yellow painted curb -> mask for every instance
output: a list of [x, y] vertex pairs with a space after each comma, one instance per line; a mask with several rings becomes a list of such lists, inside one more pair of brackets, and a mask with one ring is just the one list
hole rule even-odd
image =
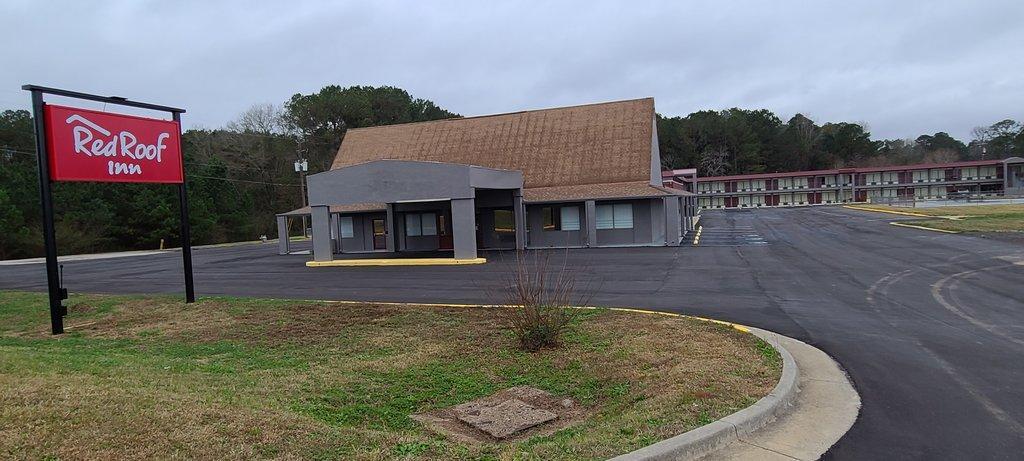
[[892, 214], [918, 217], [935, 218], [934, 216], [918, 213], [898, 211], [894, 210], [890, 210], [878, 209], [870, 207], [853, 205], [844, 205], [844, 208], [858, 210]]
[[387, 259], [349, 259], [326, 261], [306, 261], [306, 267], [355, 267], [378, 266], [430, 266], [453, 265], [473, 265], [486, 263], [486, 258], [463, 259], [445, 258], [391, 258]]
[[940, 229], [917, 225], [901, 223], [899, 222], [891, 222], [888, 224], [895, 226], [925, 230], [953, 234], [958, 234], [962, 232], [956, 231], [950, 230]]

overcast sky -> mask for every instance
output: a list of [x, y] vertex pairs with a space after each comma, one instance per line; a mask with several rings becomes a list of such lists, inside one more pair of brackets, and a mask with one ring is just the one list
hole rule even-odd
[[942, 130], [968, 141], [971, 128], [1009, 118], [1024, 120], [1024, 1], [776, 1], [574, 2], [354, 2], [72, 1], [1, 0], [0, 5], [0, 108], [29, 107], [21, 84], [33, 83], [184, 107], [186, 126], [220, 127], [254, 103], [281, 103], [295, 93], [311, 93], [326, 85], [396, 85], [464, 116], [653, 96], [662, 115], [685, 115], [699, 109], [770, 108], [785, 120], [799, 111], [817, 121], [854, 121], [866, 123], [876, 138], [913, 137]]

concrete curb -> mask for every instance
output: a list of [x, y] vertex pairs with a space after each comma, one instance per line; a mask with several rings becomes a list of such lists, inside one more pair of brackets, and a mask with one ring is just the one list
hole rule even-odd
[[612, 458], [612, 461], [654, 461], [698, 458], [759, 429], [769, 424], [791, 408], [799, 390], [798, 386], [799, 370], [791, 353], [775, 339], [777, 334], [755, 328], [749, 328], [749, 331], [775, 348], [783, 359], [783, 370], [779, 382], [769, 394], [748, 407], [712, 423], [623, 455]]
[[438, 266], [461, 265], [473, 265], [487, 263], [487, 258], [478, 258], [469, 259], [441, 258], [403, 258], [373, 259], [342, 259], [327, 261], [307, 261], [305, 265], [312, 268], [321, 267], [358, 267], [381, 266]]
[[901, 227], [938, 232], [952, 234], [958, 234], [962, 232], [956, 231], [943, 229], [933, 228], [921, 225], [917, 225], [904, 223], [900, 222], [889, 222], [890, 225]]
[[899, 211], [900, 210], [889, 210], [876, 208], [867, 206], [849, 205], [843, 205], [844, 208], [863, 211], [892, 214], [897, 215], [930, 218], [936, 218], [935, 216], [919, 213]]

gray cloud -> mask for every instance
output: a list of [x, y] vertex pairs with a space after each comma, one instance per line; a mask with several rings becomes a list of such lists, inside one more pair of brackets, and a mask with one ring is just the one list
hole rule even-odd
[[28, 97], [17, 88], [30, 82], [187, 107], [186, 126], [220, 127], [253, 103], [282, 102], [295, 92], [312, 92], [327, 84], [397, 85], [456, 112], [473, 115], [654, 95], [659, 113], [681, 116], [696, 110], [735, 107], [771, 109], [785, 119], [799, 111], [819, 121], [841, 120], [867, 123], [876, 137], [909, 137], [943, 130], [967, 140], [971, 128], [1006, 118], [1024, 119], [1024, 3], [1019, 1], [823, 2], [349, 2], [16, 2], [0, 5], [0, 29], [5, 31], [0, 57], [0, 107], [26, 107]]

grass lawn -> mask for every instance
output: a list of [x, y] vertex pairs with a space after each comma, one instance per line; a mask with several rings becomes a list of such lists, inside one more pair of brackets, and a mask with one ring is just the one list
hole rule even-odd
[[[0, 457], [7, 459], [277, 458], [284, 459], [595, 459], [623, 453], [699, 426], [746, 407], [768, 393], [778, 380], [782, 363], [776, 351], [755, 337], [720, 325], [686, 319], [608, 311], [582, 311], [561, 349], [530, 354], [516, 350], [514, 339], [499, 325], [497, 308], [446, 308], [415, 306], [351, 305], [331, 303], [237, 298], [205, 298], [190, 306], [172, 297], [72, 295], [65, 336], [49, 336], [45, 294], [0, 291]], [[408, 415], [460, 403], [523, 383], [577, 399], [590, 413], [586, 421], [553, 434], [512, 444], [466, 445], [429, 433]]]
[[1012, 204], [996, 205], [959, 206], [943, 207], [919, 208], [890, 207], [883, 205], [869, 205], [873, 209], [910, 212], [938, 217], [955, 217], [956, 219], [945, 218], [914, 220], [912, 224], [940, 229], [967, 232], [1024, 232], [1024, 205]]

